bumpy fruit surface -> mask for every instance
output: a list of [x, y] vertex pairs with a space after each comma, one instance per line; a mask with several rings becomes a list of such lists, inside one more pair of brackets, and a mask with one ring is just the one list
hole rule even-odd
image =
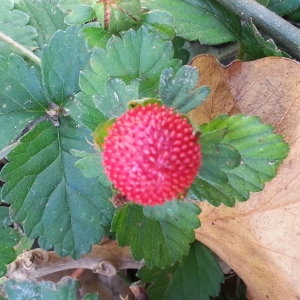
[[175, 113], [173, 109], [155, 104], [150, 104], [146, 106], [139, 106], [131, 110], [119, 117], [109, 131], [104, 143], [103, 162], [105, 168], [105, 172], [118, 190], [131, 201], [144, 205], [153, 205], [162, 204], [166, 201], [175, 198], [184, 193], [187, 188], [189, 188], [198, 173], [201, 162], [201, 158], [200, 145], [191, 125], [186, 118], [179, 114]]

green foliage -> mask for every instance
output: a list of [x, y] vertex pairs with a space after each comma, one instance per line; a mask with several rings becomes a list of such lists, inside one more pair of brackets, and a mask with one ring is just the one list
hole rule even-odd
[[274, 12], [279, 15], [285, 15], [292, 12], [293, 11], [300, 7], [300, 4], [298, 0], [255, 0], [258, 2], [263, 5], [267, 7]]
[[[30, 50], [37, 49], [38, 45], [35, 39], [37, 37], [37, 33], [36, 29], [28, 24], [29, 20], [29, 15], [22, 11], [14, 8], [14, 0], [0, 0], [0, 32], [3, 33], [25, 47]], [[4, 42], [0, 40], [0, 55], [7, 57], [11, 53], [15, 53], [20, 54], [20, 52], [13, 47]]]
[[220, 284], [224, 281], [224, 277], [222, 271], [219, 266], [214, 257], [208, 248], [198, 242], [194, 242], [191, 247], [188, 255], [184, 257], [180, 263], [176, 263], [172, 266], [162, 269], [155, 267], [150, 269], [146, 266], [142, 267], [138, 272], [137, 276], [141, 279], [143, 283], [152, 283], [147, 289], [147, 294], [151, 300], [160, 299], [175, 299], [179, 300], [192, 299], [210, 300], [210, 296], [217, 296], [220, 289]]
[[[119, 246], [129, 245], [135, 260], [144, 260], [146, 265], [138, 272], [143, 281], [151, 283], [148, 292], [150, 299], [206, 299], [217, 294], [223, 277], [212, 255], [206, 247], [197, 242], [191, 245], [195, 237], [194, 230], [200, 226], [198, 206], [193, 202], [173, 200], [161, 206], [145, 207], [131, 203], [115, 209], [109, 200], [115, 193], [104, 172], [101, 152], [92, 145], [92, 132], [96, 128], [105, 129], [112, 119], [124, 113], [130, 104], [160, 101], [184, 114], [202, 104], [209, 92], [209, 86], [198, 86], [199, 74], [195, 68], [183, 65], [189, 60], [186, 42], [198, 40], [203, 44], [210, 45], [239, 41], [239, 58], [247, 61], [269, 56], [289, 57], [270, 39], [266, 41], [251, 21], [241, 26], [240, 17], [214, 0], [120, 0], [105, 3], [95, 0], [0, 0], [0, 127], [0, 158], [6, 157], [9, 161], [0, 173], [1, 178], [5, 183], [1, 190], [1, 199], [11, 207], [0, 207], [0, 277], [6, 273], [6, 265], [12, 262], [22, 250], [31, 247], [34, 239], [38, 238], [40, 246], [46, 249], [53, 248], [61, 256], [71, 255], [75, 259], [90, 251], [92, 245], [99, 242], [107, 230], [115, 231]], [[273, 178], [279, 165], [287, 155], [288, 147], [281, 136], [274, 134], [271, 126], [263, 124], [255, 117], [221, 115], [209, 123], [200, 126], [203, 157], [202, 167], [189, 192], [190, 197], [200, 200], [208, 200], [211, 204], [233, 206], [235, 201], [246, 201], [252, 192], [262, 191], [265, 183]], [[48, 283], [6, 281], [5, 288], [9, 299], [100, 299], [97, 295], [79, 296], [79, 283], [67, 277], [57, 285]], [[300, 5], [298, 0], [258, 0], [279, 15], [298, 12]], [[12, 222], [21, 223], [26, 235], [16, 247], [20, 236], [11, 228]], [[39, 57], [25, 55], [19, 47], [23, 46]], [[12, 38], [10, 45], [3, 41]], [[96, 138], [94, 142], [101, 144]]]
[[41, 64], [43, 78], [43, 82], [47, 90], [50, 100], [59, 105], [60, 105], [67, 101], [74, 94], [79, 91], [79, 86], [78, 79], [80, 71], [91, 55], [88, 53], [84, 38], [78, 36], [79, 27], [71, 26], [65, 31], [57, 31], [51, 39], [49, 45], [45, 46], [42, 53], [42, 66]]
[[159, 85], [159, 97], [163, 102], [166, 106], [173, 107], [180, 112], [184, 114], [190, 111], [200, 105], [207, 97], [210, 91], [208, 86], [202, 86], [196, 89], [195, 88], [198, 81], [198, 73], [197, 69], [189, 66], [182, 66], [175, 75], [172, 68], [165, 69], [161, 74]]
[[53, 300], [53, 299], [60, 300], [72, 299], [73, 300], [100, 300], [99, 296], [93, 294], [89, 294], [83, 297], [79, 296], [80, 295], [79, 291], [80, 285], [79, 281], [71, 278], [72, 277], [65, 277], [56, 284], [49, 281], [44, 281], [40, 282], [34, 281], [22, 281], [10, 280], [5, 282], [5, 290], [7, 294], [8, 300], [30, 300], [34, 299]]
[[200, 126], [203, 159], [199, 174], [192, 186], [190, 192], [190, 196], [200, 200], [205, 199], [216, 207], [222, 203], [228, 206], [234, 206], [235, 201], [246, 201], [250, 196], [249, 192], [257, 192], [262, 190], [265, 182], [269, 181], [275, 177], [277, 168], [286, 157], [288, 153], [289, 147], [287, 143], [283, 142], [282, 136], [273, 133], [273, 128], [272, 126], [261, 123], [259, 118], [254, 116], [249, 117], [240, 114], [230, 117], [226, 115], [221, 115], [209, 123]]
[[[65, 15], [57, 6], [59, 0], [44, 1], [42, 0], [22, 0], [17, 3], [16, 8], [26, 13], [30, 17], [29, 20], [28, 25], [30, 25], [37, 31], [36, 41], [38, 45], [39, 49], [39, 56], [41, 51], [45, 44], [49, 43], [50, 39], [55, 32], [60, 29], [62, 30], [66, 30], [67, 26], [64, 22]], [[38, 51], [35, 49], [35, 53]]]
[[144, 260], [146, 265], [150, 268], [155, 266], [161, 268], [172, 265], [177, 261], [181, 260], [183, 256], [187, 254], [189, 250], [189, 244], [194, 241], [194, 229], [198, 228], [200, 224], [198, 217], [200, 210], [194, 203], [184, 202], [174, 200], [161, 206], [142, 206], [135, 204], [126, 204], [116, 211], [112, 221], [112, 231], [117, 232], [117, 241], [120, 246], [130, 245], [132, 255], [136, 261]]
[[248, 61], [262, 58], [267, 56], [290, 57], [288, 54], [278, 48], [272, 39], [266, 41], [261, 35], [253, 23], [251, 21], [243, 24], [243, 34], [240, 42], [241, 44], [238, 56], [238, 58], [244, 61]]
[[187, 0], [166, 0], [154, 1], [142, 0], [142, 5], [148, 9], [152, 9], [167, 12], [174, 16], [175, 22], [176, 34], [188, 40], [198, 40], [203, 44], [210, 45], [214, 45], [228, 42], [235, 41], [239, 38], [241, 31], [241, 26], [239, 17], [220, 5], [217, 1], [213, 0], [208, 1], [206, 0], [193, 1]]
[[24, 222], [24, 231], [31, 239], [39, 236], [39, 244], [46, 249], [54, 248], [56, 252], [62, 256], [70, 255], [77, 259], [82, 254], [90, 251], [92, 244], [100, 241], [103, 233], [102, 225], [108, 225], [113, 211], [110, 204], [107, 200], [111, 194], [111, 189], [103, 185], [95, 178], [86, 179], [75, 165], [76, 158], [70, 154], [70, 150], [91, 151], [85, 139], [89, 132], [83, 128], [77, 128], [75, 123], [69, 118], [62, 118], [59, 127], [54, 127], [50, 121], [41, 122], [31, 131], [21, 139], [21, 143], [8, 156], [9, 161], [14, 162], [6, 164], [1, 174], [3, 179], [6, 183], [2, 189], [2, 198], [11, 205], [14, 221]]
[[7, 128], [0, 132], [0, 150], [15, 140], [26, 125], [30, 122], [44, 115], [48, 105], [45, 94], [35, 68], [31, 67], [19, 56], [11, 54], [8, 59], [0, 58], [0, 124], [1, 128]]
[[0, 262], [0, 277], [4, 276], [6, 274], [7, 270], [6, 265], [14, 261], [17, 255], [13, 247], [18, 244], [20, 238], [16, 230], [13, 229], [8, 227], [4, 227], [10, 225], [11, 222], [9, 217], [8, 212], [5, 207], [0, 207]]
[[8, 207], [0, 206], [0, 227], [7, 227], [11, 225], [12, 223], [12, 221], [9, 213], [9, 209]]

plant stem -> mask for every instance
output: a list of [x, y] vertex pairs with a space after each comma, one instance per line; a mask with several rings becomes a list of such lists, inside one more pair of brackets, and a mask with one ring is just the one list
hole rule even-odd
[[253, 0], [216, 0], [223, 5], [237, 14], [242, 18], [246, 20], [252, 20], [254, 24], [261, 28], [264, 32], [268, 34], [273, 38], [281, 43], [286, 47], [287, 47], [292, 55], [300, 61], [300, 30], [276, 14], [260, 4]]
[[2, 40], [5, 42], [18, 50], [24, 55], [34, 62], [39, 65], [41, 65], [41, 59], [37, 56], [31, 51], [26, 48], [11, 38], [0, 31], [0, 40]]

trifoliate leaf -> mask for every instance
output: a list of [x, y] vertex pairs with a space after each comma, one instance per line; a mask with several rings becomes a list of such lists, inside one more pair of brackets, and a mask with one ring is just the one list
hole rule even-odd
[[239, 17], [214, 0], [209, 1], [205, 0], [192, 1], [188, 0], [166, 0], [154, 1], [142, 0], [142, 6], [148, 9], [162, 11], [170, 13], [175, 19], [176, 34], [188, 40], [198, 40], [203, 44], [212, 45], [235, 41], [239, 38], [241, 31], [241, 26]]
[[38, 281], [25, 281], [9, 280], [4, 283], [5, 291], [9, 300], [36, 300], [40, 299], [47, 300], [64, 300], [68, 299], [77, 300], [91, 299], [96, 300], [100, 300], [99, 296], [93, 295], [93, 298], [81, 297], [79, 291], [80, 285], [79, 281], [70, 277], [64, 277], [56, 284], [52, 282], [48, 281], [36, 282]]
[[17, 8], [28, 14], [30, 18], [28, 24], [34, 27], [38, 34], [36, 38], [37, 43], [40, 50], [41, 51], [45, 44], [49, 43], [51, 37], [58, 29], [64, 30], [67, 28], [67, 24], [64, 23], [64, 17], [66, 16], [57, 6], [59, 0], [43, 1], [45, 0], [23, 0], [19, 1], [15, 8]]
[[0, 58], [0, 127], [5, 130], [0, 131], [0, 149], [13, 142], [29, 122], [46, 114], [46, 110], [48, 106], [47, 100], [38, 78], [37, 73], [34, 67], [29, 67], [27, 63], [19, 56], [11, 54], [8, 59]]
[[269, 181], [274, 177], [279, 166], [286, 157], [289, 149], [288, 144], [284, 142], [282, 136], [273, 133], [272, 125], [262, 124], [259, 118], [254, 116], [247, 117], [241, 114], [230, 117], [226, 115], [221, 115], [209, 123], [204, 124], [200, 126], [201, 135], [200, 142], [202, 146], [203, 157], [201, 169], [198, 175], [190, 190], [190, 196], [201, 200], [205, 199], [216, 207], [222, 203], [228, 206], [234, 206], [235, 201], [246, 201], [250, 196], [249, 192], [257, 192], [262, 190], [265, 182]]
[[[0, 32], [4, 34], [23, 46], [29, 50], [32, 50], [38, 47], [37, 43], [34, 39], [37, 37], [37, 33], [34, 27], [27, 25], [29, 20], [29, 16], [24, 12], [14, 8], [14, 0], [0, 0]], [[22, 53], [14, 47], [10, 46], [5, 42], [0, 39], [0, 55], [6, 57], [12, 53], [21, 55]]]
[[14, 261], [17, 255], [13, 247], [19, 242], [19, 236], [16, 230], [15, 230], [11, 228], [7, 227], [5, 228], [0, 228], [0, 277], [2, 277], [7, 273], [7, 269], [6, 265]]
[[67, 14], [65, 18], [65, 22], [70, 25], [71, 24], [83, 24], [95, 18], [96, 16], [94, 9], [91, 6], [97, 2], [97, 0], [60, 0], [58, 6], [61, 10]]
[[238, 58], [244, 61], [249, 61], [258, 59], [269, 56], [290, 57], [287, 53], [279, 49], [272, 39], [266, 40], [263, 38], [253, 23], [250, 21], [243, 25], [243, 34], [240, 40], [240, 47], [239, 51]]
[[8, 156], [9, 161], [2, 170], [1, 177], [5, 184], [2, 189], [2, 200], [11, 204], [12, 218], [18, 222], [23, 222], [26, 235], [31, 238], [39, 238], [39, 245], [46, 249], [54, 248], [57, 253], [62, 256], [70, 255], [75, 258], [90, 251], [92, 244], [99, 242], [103, 234], [103, 226], [109, 225], [114, 210], [109, 200], [112, 193], [110, 188], [101, 184], [97, 178], [85, 178], [75, 164], [77, 159], [70, 153], [71, 149], [82, 151], [91, 152], [91, 147], [85, 139], [92, 133], [79, 126], [69, 118], [61, 118], [59, 127], [54, 127], [50, 121], [41, 122], [21, 139], [21, 143]]
[[92, 178], [97, 177], [102, 185], [106, 186], [111, 187], [111, 183], [104, 172], [104, 170], [102, 162], [102, 154], [101, 152], [96, 150], [93, 152], [87, 152], [74, 150], [70, 150], [71, 154], [78, 158], [80, 158], [75, 164], [81, 171], [86, 178]]
[[78, 26], [71, 26], [65, 31], [57, 31], [51, 39], [49, 44], [44, 47], [42, 54], [42, 69], [43, 81], [46, 88], [52, 101], [59, 105], [64, 103], [76, 93], [80, 91], [79, 86], [79, 73], [89, 58], [90, 54], [87, 49], [86, 43], [84, 38], [79, 36], [78, 34], [80, 27]]
[[117, 232], [117, 239], [120, 246], [130, 245], [133, 258], [138, 261], [144, 259], [146, 265], [150, 268], [155, 266], [162, 268], [173, 264], [177, 261], [180, 261], [184, 255], [188, 253], [190, 246], [189, 244], [194, 241], [194, 229], [200, 227], [200, 222], [197, 216], [200, 212], [200, 208], [193, 203], [174, 200], [162, 206], [145, 207], [135, 204], [126, 204], [116, 211], [112, 223], [112, 231]]
[[209, 87], [205, 86], [202, 86], [196, 89], [194, 89], [198, 81], [198, 72], [196, 68], [189, 66], [184, 66], [179, 69], [175, 75], [173, 69], [169, 68], [163, 71], [160, 77], [159, 88], [159, 97], [163, 102], [167, 106], [172, 107], [184, 114], [190, 111], [198, 106], [205, 100], [209, 93]]
[[11, 225], [12, 224], [12, 220], [11, 220], [9, 212], [9, 208], [8, 207], [0, 206], [0, 227], [6, 227]]
[[151, 300], [161, 299], [160, 300], [174, 299], [179, 300], [194, 299], [209, 300], [210, 298], [218, 295], [220, 289], [220, 285], [224, 280], [223, 273], [211, 252], [207, 247], [196, 241], [192, 244], [188, 255], [184, 257], [180, 263], [177, 263], [172, 266], [162, 269], [155, 267], [150, 269], [146, 266], [143, 267], [138, 271], [137, 276], [142, 279], [143, 284], [147, 282], [152, 284], [147, 289], [147, 294]]

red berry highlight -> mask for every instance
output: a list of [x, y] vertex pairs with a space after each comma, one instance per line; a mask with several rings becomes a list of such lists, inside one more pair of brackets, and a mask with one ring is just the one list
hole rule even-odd
[[143, 205], [153, 205], [162, 204], [173, 199], [184, 193], [186, 189], [190, 187], [198, 172], [201, 164], [201, 158], [200, 145], [191, 125], [186, 118], [172, 109], [156, 104], [150, 104], [146, 106], [138, 106], [119, 117], [110, 129], [104, 143], [103, 162], [107, 176], [118, 190], [131, 201]]

